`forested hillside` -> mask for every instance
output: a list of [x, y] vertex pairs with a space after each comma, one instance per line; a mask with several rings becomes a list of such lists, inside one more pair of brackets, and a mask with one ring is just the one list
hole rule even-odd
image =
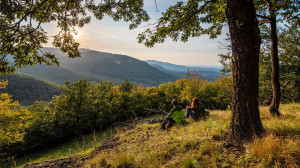
[[18, 73], [12, 75], [0, 76], [0, 80], [8, 81], [8, 85], [5, 90], [1, 90], [1, 92], [6, 92], [11, 95], [13, 100], [18, 100], [21, 105], [30, 105], [34, 103], [34, 101], [50, 101], [54, 95], [60, 95], [62, 91], [59, 91], [59, 85], [43, 80], [32, 77]]
[[49, 52], [53, 54], [57, 57], [60, 64], [59, 66], [35, 65], [35, 66], [18, 69], [16, 71], [33, 76], [39, 78], [60, 84], [64, 84], [64, 81], [69, 81], [74, 82], [80, 79], [86, 79], [91, 82], [99, 82], [105, 80], [111, 81], [115, 84], [119, 84], [123, 82], [126, 77], [133, 83], [142, 84], [146, 86], [158, 86], [159, 84], [171, 81], [175, 81], [178, 77], [178, 76], [166, 73], [158, 70], [152, 67], [146, 63], [137, 59], [127, 56], [101, 52], [85, 49], [80, 49], [81, 54], [81, 58], [70, 59], [67, 55], [62, 53], [59, 49], [55, 48], [43, 48], [42, 51], [45, 52]]
[[[13, 95], [13, 100], [19, 100], [22, 105], [30, 105], [36, 100], [40, 101], [41, 100], [49, 101], [53, 95], [56, 95], [60, 93], [55, 86], [50, 89], [48, 84], [42, 85], [35, 82], [30, 83], [31, 87], [35, 88], [33, 92], [27, 94], [30, 89], [28, 84], [22, 84], [29, 81], [27, 77], [31, 76], [34, 80], [32, 81], [37, 81], [49, 83], [55, 83], [63, 86], [65, 81], [75, 82], [81, 79], [85, 79], [90, 82], [110, 81], [114, 84], [121, 84], [125, 78], [129, 79], [131, 83], [140, 84], [147, 86], [157, 86], [160, 84], [176, 80], [177, 79], [185, 77], [188, 70], [194, 71], [201, 75], [201, 79], [215, 80], [218, 74], [220, 73], [218, 68], [214, 67], [192, 67], [177, 65], [155, 61], [141, 61], [134, 58], [122, 55], [118, 55], [85, 49], [79, 49], [82, 55], [80, 58], [70, 59], [57, 48], [43, 48], [42, 52], [49, 52], [56, 55], [60, 63], [59, 67], [55, 65], [51, 66], [48, 66], [44, 64], [40, 65], [40, 64], [17, 69], [18, 78], [15, 76], [2, 76], [1, 78], [9, 80], [9, 84], [7, 88], [9, 94]], [[44, 89], [43, 87], [48, 87], [50, 91], [43, 93]], [[24, 85], [23, 89], [19, 89], [20, 85]]]

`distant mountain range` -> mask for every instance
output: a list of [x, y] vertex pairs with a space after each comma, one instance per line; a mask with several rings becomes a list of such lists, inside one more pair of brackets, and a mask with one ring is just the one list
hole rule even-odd
[[101, 52], [85, 49], [80, 49], [81, 57], [73, 59], [69, 58], [66, 54], [62, 53], [59, 49], [55, 48], [43, 48], [43, 52], [49, 52], [55, 54], [58, 59], [61, 66], [35, 65], [31, 67], [29, 66], [25, 68], [19, 69], [17, 71], [23, 74], [29, 75], [46, 80], [59, 84], [64, 84], [64, 81], [69, 81], [74, 82], [80, 79], [86, 79], [89, 81], [93, 81], [97, 82], [105, 80], [111, 81], [115, 84], [119, 84], [123, 82], [126, 77], [133, 83], [142, 84], [146, 86], [156, 86], [162, 83], [172, 81], [174, 81], [179, 78], [175, 75], [171, 75], [154, 68], [145, 62], [128, 56]]
[[189, 69], [189, 71], [196, 71], [197, 73], [202, 75], [204, 79], [209, 80], [216, 80], [214, 79], [218, 76], [216, 75], [221, 75], [220, 69], [223, 67], [219, 66], [192, 66], [178, 65], [165, 62], [162, 62], [154, 60], [148, 60], [144, 61], [146, 62], [153, 67], [162, 71], [163, 72], [168, 73], [172, 73], [176, 75], [184, 78]]
[[[57, 90], [59, 83], [63, 85], [65, 81], [75, 82], [81, 79], [85, 79], [89, 81], [99, 82], [105, 80], [113, 82], [115, 84], [121, 84], [125, 78], [129, 79], [131, 83], [141, 84], [145, 86], [158, 86], [159, 84], [171, 81], [175, 81], [180, 78], [185, 77], [187, 70], [196, 71], [201, 74], [208, 80], [214, 80], [217, 74], [219, 74], [219, 67], [193, 67], [173, 64], [151, 60], [143, 61], [128, 56], [101, 52], [85, 49], [80, 49], [81, 57], [73, 59], [68, 58], [67, 54], [62, 53], [58, 48], [43, 48], [42, 52], [49, 52], [56, 55], [60, 63], [59, 66], [36, 65], [18, 69], [16, 74], [9, 76], [0, 76], [0, 79], [9, 80], [9, 85], [7, 89], [8, 93], [13, 95], [14, 99], [18, 99], [23, 105], [32, 104], [34, 100], [44, 100], [48, 101], [52, 96], [61, 93]], [[43, 91], [35, 91], [39, 89]], [[44, 85], [44, 88], [39, 87]]]

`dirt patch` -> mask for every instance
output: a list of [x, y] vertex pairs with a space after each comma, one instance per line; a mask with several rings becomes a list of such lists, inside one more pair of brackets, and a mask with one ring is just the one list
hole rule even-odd
[[148, 122], [148, 124], [161, 123], [164, 121], [161, 119], [154, 119], [152, 120], [147, 120]]
[[109, 149], [114, 148], [120, 145], [122, 143], [118, 141], [121, 139], [118, 137], [111, 137], [107, 139], [102, 143], [102, 145], [101, 146], [93, 150], [90, 156], [88, 157], [91, 158], [93, 157], [101, 151], [105, 149]]
[[23, 168], [80, 168], [83, 166], [84, 166], [85, 161], [90, 159], [93, 157], [102, 150], [104, 149], [108, 149], [117, 147], [121, 143], [117, 141], [121, 138], [117, 137], [110, 137], [104, 141], [100, 147], [94, 149], [89, 156], [81, 157], [71, 157], [60, 159], [42, 162], [35, 163], [31, 163], [24, 166]]
[[24, 168], [50, 168], [48, 167], [55, 168], [79, 168], [83, 166], [86, 158], [82, 158], [70, 157], [71, 158], [67, 158], [55, 160], [43, 162], [35, 163], [28, 164], [23, 167]]

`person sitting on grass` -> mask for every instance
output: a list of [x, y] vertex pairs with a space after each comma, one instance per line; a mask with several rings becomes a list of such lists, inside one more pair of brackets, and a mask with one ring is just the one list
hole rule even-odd
[[166, 125], [169, 121], [168, 127], [171, 127], [174, 123], [178, 123], [183, 124], [185, 120], [184, 113], [184, 112], [181, 107], [177, 105], [177, 100], [175, 99], [173, 99], [172, 102], [173, 107], [169, 113], [168, 114], [163, 121], [162, 126], [161, 124], [161, 129], [164, 130], [166, 129]]
[[204, 106], [199, 100], [196, 96], [195, 98], [193, 98], [191, 107], [187, 106], [186, 109], [186, 113], [185, 117], [188, 118], [190, 116], [196, 121], [197, 121], [201, 118], [205, 118], [205, 110]]

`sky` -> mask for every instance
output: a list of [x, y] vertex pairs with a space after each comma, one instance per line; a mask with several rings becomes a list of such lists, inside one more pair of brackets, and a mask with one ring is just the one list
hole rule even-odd
[[[119, 22], [114, 22], [110, 17], [105, 17], [101, 20], [96, 20], [93, 16], [91, 22], [82, 28], [78, 29], [79, 33], [75, 39], [80, 43], [80, 48], [85, 48], [103, 52], [110, 52], [108, 53], [127, 55], [142, 60], [156, 60], [181, 65], [190, 65], [194, 66], [205, 65], [221, 65], [219, 62], [219, 58], [218, 54], [227, 52], [223, 48], [222, 50], [219, 42], [224, 42], [226, 30], [223, 31], [222, 35], [215, 39], [210, 39], [206, 36], [203, 36], [195, 38], [190, 38], [188, 42], [184, 43], [180, 41], [175, 42], [168, 38], [163, 44], [157, 44], [152, 48], [148, 48], [142, 44], [139, 44], [137, 38], [138, 34], [142, 32], [146, 29], [145, 24], [138, 27], [137, 29], [129, 30], [129, 23], [121, 21]], [[151, 18], [150, 23], [155, 23], [161, 14], [169, 6], [176, 1], [164, 0], [156, 0], [158, 12], [156, 10], [155, 0], [145, 0], [145, 6], [144, 6]], [[50, 36], [55, 35], [58, 31], [58, 29], [54, 23], [50, 23], [44, 27]], [[51, 46], [53, 39], [50, 38], [49, 43], [45, 46]]]

